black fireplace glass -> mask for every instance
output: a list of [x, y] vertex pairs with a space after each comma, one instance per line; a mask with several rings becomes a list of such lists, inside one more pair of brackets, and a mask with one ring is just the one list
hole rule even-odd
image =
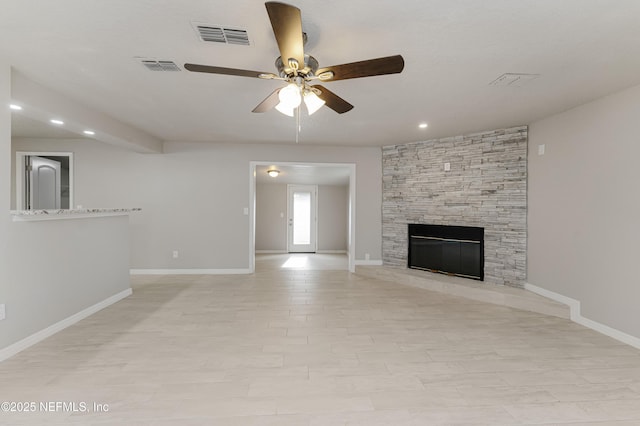
[[461, 276], [480, 280], [484, 280], [484, 228], [475, 227], [421, 224], [409, 224], [408, 267]]

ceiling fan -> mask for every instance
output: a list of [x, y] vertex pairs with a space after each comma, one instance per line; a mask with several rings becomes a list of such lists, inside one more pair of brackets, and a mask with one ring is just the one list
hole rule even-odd
[[400, 73], [404, 67], [404, 61], [401, 55], [391, 56], [320, 68], [317, 60], [304, 52], [305, 35], [302, 30], [301, 11], [297, 7], [279, 2], [266, 2], [265, 4], [281, 56], [275, 62], [278, 74], [264, 72], [185, 63], [184, 68], [193, 72], [219, 74], [285, 81], [286, 85], [274, 91], [251, 111], [255, 113], [262, 113], [275, 108], [282, 113], [292, 117], [303, 100], [310, 115], [325, 105], [340, 114], [350, 111], [354, 106], [321, 85], [310, 83], [318, 80], [325, 82], [389, 74]]

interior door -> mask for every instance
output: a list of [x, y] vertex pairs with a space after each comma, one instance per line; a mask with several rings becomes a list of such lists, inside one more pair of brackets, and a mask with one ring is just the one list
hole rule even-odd
[[317, 186], [313, 185], [288, 185], [288, 252], [316, 252], [316, 246], [317, 222], [316, 218], [317, 212]]
[[60, 209], [61, 201], [61, 162], [37, 156], [29, 156], [26, 160], [26, 172], [27, 182], [26, 189], [28, 193], [25, 199], [29, 201], [29, 205], [27, 209], [39, 210], [50, 209]]

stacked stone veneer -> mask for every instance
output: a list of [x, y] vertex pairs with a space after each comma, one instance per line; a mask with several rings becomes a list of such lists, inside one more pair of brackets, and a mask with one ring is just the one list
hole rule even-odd
[[[407, 267], [408, 223], [471, 226], [485, 227], [485, 282], [523, 287], [526, 277], [527, 162], [527, 126], [512, 128], [429, 141], [383, 147], [383, 261], [386, 265]], [[450, 163], [450, 171], [444, 171], [444, 163]]]

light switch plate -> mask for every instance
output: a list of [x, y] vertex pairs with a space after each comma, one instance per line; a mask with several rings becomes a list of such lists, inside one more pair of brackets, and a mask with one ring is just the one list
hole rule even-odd
[[5, 304], [0, 304], [0, 320], [4, 320], [6, 316], [6, 313]]
[[444, 163], [444, 171], [450, 171], [450, 164], [451, 163], [448, 162]]
[[545, 144], [540, 144], [542, 145], [538, 145], [538, 155], [544, 155], [545, 153]]

